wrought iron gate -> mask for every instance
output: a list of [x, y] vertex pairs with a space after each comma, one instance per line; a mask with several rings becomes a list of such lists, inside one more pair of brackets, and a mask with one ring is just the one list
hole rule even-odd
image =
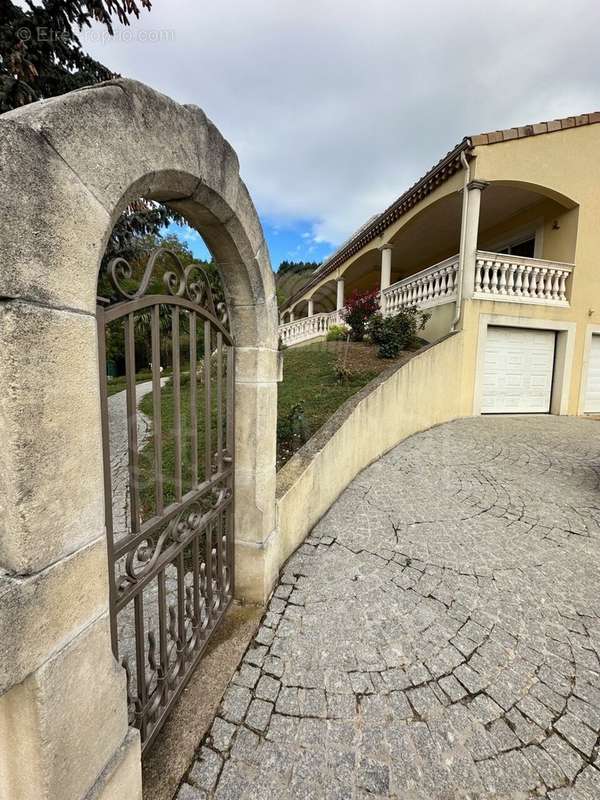
[[[114, 290], [113, 302], [100, 302], [97, 310], [104, 461], [105, 506], [108, 547], [111, 633], [114, 655], [126, 670], [129, 723], [140, 730], [144, 749], [150, 744], [198, 662], [209, 638], [232, 599], [234, 575], [233, 542], [233, 430], [234, 348], [228, 329], [225, 303], [215, 303], [208, 276], [196, 263], [183, 268], [175, 253], [159, 249], [151, 254], [137, 289], [133, 292], [134, 277], [129, 263], [117, 257], [107, 267]], [[107, 371], [116, 372], [121, 349], [125, 377], [111, 379]], [[166, 260], [169, 264], [158, 292], [156, 271]], [[139, 396], [150, 392], [146, 400], [145, 414], [139, 407]], [[141, 368], [149, 364], [149, 373], [144, 384]], [[144, 353], [143, 333], [148, 339]]]

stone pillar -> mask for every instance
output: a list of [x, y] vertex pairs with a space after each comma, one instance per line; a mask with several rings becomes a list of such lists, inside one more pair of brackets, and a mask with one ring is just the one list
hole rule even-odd
[[337, 291], [336, 306], [336, 310], [341, 310], [344, 306], [345, 302], [344, 293], [344, 278], [337, 278]]
[[108, 581], [103, 502], [102, 456], [95, 318], [86, 311], [59, 310], [28, 301], [14, 300], [0, 304], [0, 440], [0, 494], [3, 506], [0, 521], [0, 797], [15, 800], [80, 800], [92, 792], [97, 799], [126, 797], [141, 800], [140, 742], [138, 732], [128, 732], [125, 674], [111, 653], [108, 607]]
[[481, 198], [481, 192], [488, 184], [482, 181], [474, 180], [467, 185], [468, 195], [464, 241], [462, 245], [464, 249], [462, 290], [462, 299], [465, 300], [473, 297], [474, 289], [476, 258]]
[[382, 292], [391, 285], [391, 265], [392, 247], [389, 243], [381, 247], [381, 267], [380, 290]]
[[292, 322], [295, 320], [295, 317], [293, 309], [290, 309], [289, 314], [289, 321]]
[[310, 317], [314, 315], [314, 302], [312, 298], [308, 300], [308, 311], [307, 316]]
[[276, 507], [272, 500], [276, 484], [276, 441], [275, 430], [277, 415], [277, 382], [279, 378], [279, 352], [269, 347], [267, 336], [259, 347], [236, 347], [235, 427], [236, 438], [235, 491], [235, 595], [241, 602], [264, 604], [271, 592], [280, 568], [276, 525]]

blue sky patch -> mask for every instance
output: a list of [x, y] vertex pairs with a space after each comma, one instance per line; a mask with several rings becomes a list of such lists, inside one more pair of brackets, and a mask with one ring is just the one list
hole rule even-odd
[[[313, 236], [314, 223], [308, 220], [274, 221], [267, 219], [262, 219], [263, 228], [268, 245], [273, 269], [277, 270], [281, 261], [311, 261], [320, 262], [333, 251], [334, 247], [330, 243], [319, 241]], [[171, 223], [164, 231], [168, 234], [175, 234], [190, 247], [195, 257], [201, 260], [210, 260], [210, 253], [199, 233], [194, 229], [186, 225]]]

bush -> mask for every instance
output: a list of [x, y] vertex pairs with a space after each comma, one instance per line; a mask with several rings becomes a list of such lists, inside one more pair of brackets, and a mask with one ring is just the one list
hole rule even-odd
[[379, 291], [362, 291], [355, 290], [350, 297], [343, 312], [345, 321], [351, 330], [351, 340], [360, 342], [364, 339], [366, 322], [377, 312], [379, 305]]
[[416, 308], [407, 308], [390, 317], [384, 317], [379, 313], [375, 314], [369, 321], [367, 331], [371, 341], [379, 346], [379, 358], [396, 358], [401, 350], [415, 339], [418, 331], [422, 330], [431, 315], [420, 311]]
[[337, 383], [344, 385], [348, 383], [356, 377], [356, 373], [348, 365], [345, 358], [341, 358], [336, 361], [334, 367], [335, 378]]
[[331, 325], [327, 333], [326, 337], [326, 341], [341, 341], [346, 340], [350, 331], [349, 327], [345, 325]]
[[296, 449], [308, 439], [307, 426], [304, 416], [304, 403], [301, 401], [292, 406], [287, 415], [278, 420], [277, 431], [277, 435], [278, 441], [284, 443], [292, 449], [292, 452]]

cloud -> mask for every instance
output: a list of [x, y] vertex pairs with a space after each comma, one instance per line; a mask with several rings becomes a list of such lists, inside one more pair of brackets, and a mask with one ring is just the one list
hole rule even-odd
[[[600, 109], [600, 57], [597, 45], [600, 5], [594, 0], [573, 0], [568, 4], [551, 0], [509, 0], [494, 4], [466, 0], [399, 3], [395, 0], [373, 0], [363, 3], [340, 0], [224, 0], [213, 4], [191, 0], [153, 0], [153, 9], [132, 26], [144, 38], [84, 43], [94, 56], [117, 71], [150, 84], [182, 102], [200, 105], [233, 144], [240, 158], [241, 170], [261, 215], [283, 222], [299, 218], [315, 220], [311, 232], [314, 242], [338, 244], [370, 216], [384, 208], [466, 134]], [[160, 31], [172, 31], [161, 40]]]

